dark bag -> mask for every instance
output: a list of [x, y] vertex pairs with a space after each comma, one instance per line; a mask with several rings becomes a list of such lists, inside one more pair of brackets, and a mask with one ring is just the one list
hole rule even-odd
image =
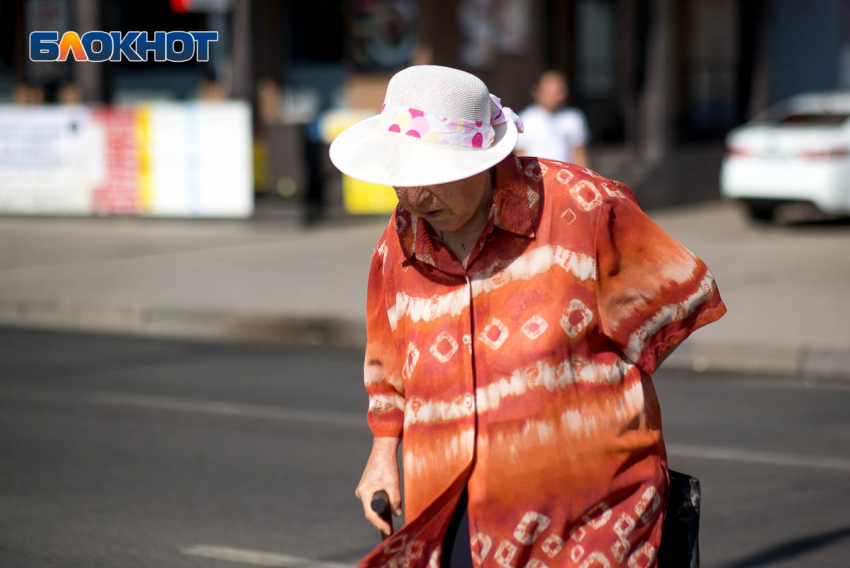
[[669, 470], [670, 485], [666, 515], [662, 525], [662, 535], [658, 556], [658, 568], [699, 568], [699, 550], [698, 541], [700, 502], [701, 495], [699, 479], [686, 474]]

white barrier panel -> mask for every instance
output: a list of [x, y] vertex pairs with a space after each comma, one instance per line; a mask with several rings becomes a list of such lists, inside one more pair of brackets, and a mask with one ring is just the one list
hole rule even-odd
[[0, 106], [0, 213], [36, 215], [122, 215], [168, 217], [249, 217], [253, 211], [252, 138], [250, 108], [245, 102], [227, 101], [218, 103], [163, 103], [114, 107], [54, 106], [36, 107]]

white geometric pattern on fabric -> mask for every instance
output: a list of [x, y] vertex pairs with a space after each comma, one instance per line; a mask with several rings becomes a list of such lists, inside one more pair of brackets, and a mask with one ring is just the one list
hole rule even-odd
[[531, 178], [536, 182], [539, 182], [543, 177], [548, 169], [546, 165], [541, 162], [530, 162], [526, 167], [524, 171], [525, 175]]
[[506, 340], [509, 334], [508, 328], [497, 318], [493, 318], [489, 324], [483, 329], [479, 336], [480, 340], [493, 350], [497, 350]]
[[[559, 266], [582, 280], [593, 280], [596, 276], [596, 266], [594, 257], [558, 246], [542, 246], [526, 252], [519, 256], [509, 265], [500, 270], [486, 270], [474, 276], [472, 282], [473, 297], [477, 297], [517, 281], [525, 281], [548, 271], [555, 266]], [[395, 331], [401, 317], [407, 317], [414, 323], [421, 321], [428, 322], [447, 315], [456, 316], [468, 307], [468, 289], [459, 288], [451, 292], [424, 297], [411, 296], [402, 291], [396, 293], [396, 302], [386, 311], [391, 329]]]
[[620, 538], [626, 538], [636, 526], [636, 522], [627, 512], [623, 512], [621, 516], [614, 525], [613, 530]]
[[418, 540], [410, 543], [407, 547], [406, 551], [404, 568], [413, 568], [416, 564], [418, 559], [422, 557], [425, 546], [425, 541]]
[[560, 217], [565, 220], [567, 225], [571, 225], [575, 221], [577, 217], [575, 213], [572, 209], [568, 208], [562, 213]]
[[548, 324], [542, 317], [535, 315], [525, 322], [521, 328], [522, 333], [526, 335], [530, 339], [534, 340], [545, 332], [548, 328]]
[[646, 542], [629, 557], [628, 564], [629, 568], [646, 568], [654, 562], [656, 554], [656, 550], [650, 543]]
[[[582, 518], [585, 523], [598, 530], [604, 526], [612, 516], [612, 513], [605, 502], [600, 502], [588, 511]], [[595, 517], [594, 512], [598, 511], [602, 514], [596, 518]]]
[[612, 554], [617, 562], [622, 563], [630, 550], [630, 542], [626, 539], [621, 539], [615, 542], [611, 549]]
[[540, 534], [547, 528], [550, 523], [549, 518], [545, 515], [532, 511], [528, 511], [524, 515], [513, 533], [514, 538], [518, 541], [524, 544], [533, 544]]
[[543, 541], [541, 545], [541, 548], [545, 554], [552, 558], [558, 555], [561, 551], [564, 545], [564, 541], [558, 536], [553, 534]]
[[593, 315], [592, 311], [579, 299], [573, 299], [569, 306], [564, 312], [560, 320], [561, 326], [569, 337], [574, 338], [592, 321]]
[[576, 545], [571, 549], [570, 556], [573, 563], [578, 563], [584, 555], [584, 548], [580, 545]]
[[432, 552], [429, 561], [428, 568], [440, 568], [441, 552], [442, 548], [439, 544]]
[[[490, 536], [482, 533], [477, 533], [471, 537], [470, 543], [471, 547], [471, 553], [474, 560], [480, 565], [486, 557], [492, 545], [492, 540]], [[477, 550], [479, 543], [481, 546], [480, 556]]]
[[411, 341], [408, 346], [407, 354], [402, 371], [402, 375], [405, 380], [409, 380], [418, 361], [419, 357], [419, 351]]
[[569, 535], [570, 539], [576, 542], [581, 542], [585, 536], [587, 531], [583, 526], [578, 526], [571, 529]]
[[599, 206], [603, 203], [603, 197], [595, 185], [591, 182], [586, 180], [582, 180], [570, 189], [570, 193], [576, 201], [585, 211], [589, 211]]
[[652, 519], [652, 514], [659, 508], [661, 500], [660, 495], [654, 486], [650, 486], [645, 490], [637, 504], [635, 506], [634, 511], [644, 524], [648, 523]]
[[625, 195], [617, 188], [612, 189], [608, 183], [602, 183], [602, 185], [608, 195], [620, 199], [625, 199]]
[[405, 549], [408, 534], [402, 534], [393, 538], [392, 538], [385, 542], [383, 548], [384, 552], [389, 554], [399, 552]]
[[601, 552], [595, 551], [590, 554], [581, 565], [580, 568], [610, 568], [610, 563], [605, 555]]
[[567, 169], [563, 168], [557, 172], [556, 176], [556, 180], [562, 184], [566, 185], [574, 179], [574, 174]]
[[450, 335], [444, 331], [437, 338], [434, 344], [430, 348], [431, 354], [442, 363], [446, 363], [454, 355], [458, 348], [458, 342]]
[[517, 546], [506, 540], [502, 540], [494, 555], [495, 561], [500, 565], [506, 568], [512, 568], [512, 561], [517, 552]]

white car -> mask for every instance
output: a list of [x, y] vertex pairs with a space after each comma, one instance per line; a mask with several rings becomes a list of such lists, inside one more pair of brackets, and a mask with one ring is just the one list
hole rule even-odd
[[779, 206], [792, 203], [812, 204], [822, 213], [841, 216], [850, 214], [850, 91], [812, 93], [796, 96], [772, 107], [748, 123], [731, 131], [727, 137], [727, 153], [722, 163], [720, 184], [722, 197], [743, 201], [753, 219], [761, 221], [770, 221]]

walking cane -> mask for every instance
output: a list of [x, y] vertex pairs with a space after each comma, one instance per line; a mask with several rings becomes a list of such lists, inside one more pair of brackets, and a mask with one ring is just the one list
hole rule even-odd
[[372, 495], [371, 506], [372, 510], [378, 514], [383, 520], [389, 524], [390, 528], [390, 534], [386, 535], [382, 534], [383, 541], [390, 537], [393, 532], [392, 510], [387, 492], [383, 490], [381, 490]]

